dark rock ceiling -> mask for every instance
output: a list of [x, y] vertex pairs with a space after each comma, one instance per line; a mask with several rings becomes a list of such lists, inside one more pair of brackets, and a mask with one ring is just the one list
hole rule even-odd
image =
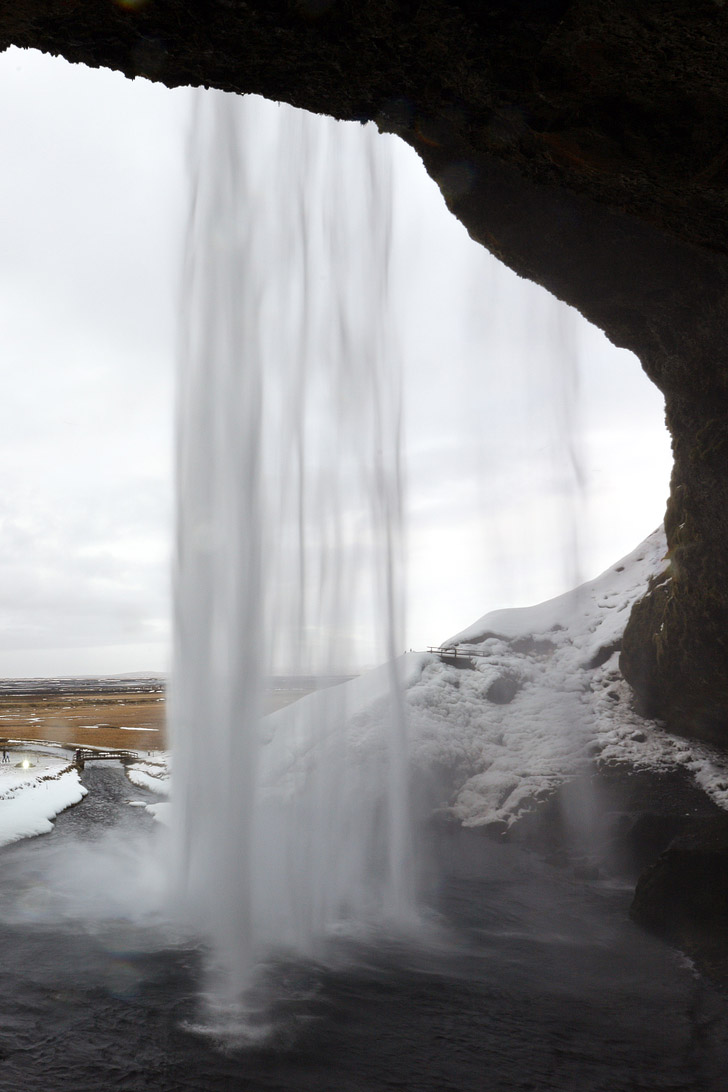
[[13, 44], [43, 49], [92, 66], [101, 65], [175, 85], [202, 84], [239, 92], [253, 92], [341, 118], [374, 118], [384, 126], [436, 144], [442, 131], [471, 153], [486, 153], [512, 165], [526, 179], [586, 196], [620, 213], [629, 213], [688, 242], [725, 253], [728, 243], [726, 111], [728, 104], [728, 6], [721, 0], [302, 0], [18, 0], [0, 12], [0, 48]]

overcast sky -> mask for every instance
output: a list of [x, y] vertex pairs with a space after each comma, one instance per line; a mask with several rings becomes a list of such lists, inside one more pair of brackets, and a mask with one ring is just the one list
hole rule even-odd
[[[185, 145], [191, 94], [13, 49], [0, 56], [3, 234], [0, 249], [0, 342], [3, 364], [0, 441], [4, 471], [0, 505], [0, 675], [13, 676], [164, 670], [169, 660], [175, 316], [186, 207]], [[391, 138], [395, 151], [395, 294], [405, 373], [409, 530], [409, 648], [438, 643], [491, 609], [543, 600], [604, 569], [654, 529], [665, 511], [670, 461], [661, 397], [630, 354], [615, 349], [580, 317], [497, 264], [449, 214], [413, 152]]]

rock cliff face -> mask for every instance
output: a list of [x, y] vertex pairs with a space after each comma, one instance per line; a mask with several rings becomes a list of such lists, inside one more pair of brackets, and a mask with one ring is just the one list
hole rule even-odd
[[663, 717], [675, 730], [728, 744], [728, 368], [724, 360], [728, 310], [728, 158], [724, 122], [728, 112], [728, 6], [724, 0], [478, 0], [131, 0], [19, 0], [0, 11], [0, 49], [12, 44], [43, 49], [92, 66], [102, 65], [174, 85], [204, 84], [236, 92], [254, 92], [341, 118], [370, 119], [412, 144], [470, 234], [510, 266], [574, 305], [617, 344], [632, 349], [664, 394], [676, 458], [666, 522], [671, 565], [667, 576], [635, 608], [624, 641], [622, 667], [646, 712]]

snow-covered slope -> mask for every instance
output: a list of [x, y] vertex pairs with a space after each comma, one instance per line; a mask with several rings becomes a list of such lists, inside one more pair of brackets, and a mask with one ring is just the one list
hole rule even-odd
[[522, 637], [534, 637], [548, 641], [561, 648], [567, 643], [580, 650], [583, 659], [591, 659], [601, 648], [609, 646], [622, 635], [632, 604], [645, 590], [648, 579], [666, 568], [666, 544], [663, 529], [658, 529], [633, 551], [595, 579], [565, 594], [532, 607], [501, 610], [487, 614], [469, 627], [443, 643], [443, 647], [462, 645], [480, 645], [489, 638], [494, 637], [509, 641]]
[[[472, 652], [469, 667], [455, 666], [428, 654], [407, 655], [398, 662], [405, 688], [412, 764], [431, 791], [430, 804], [470, 827], [497, 822], [510, 824], [537, 799], [594, 762], [628, 762], [638, 767], [666, 769], [682, 764], [718, 803], [728, 808], [728, 763], [717, 751], [668, 734], [662, 727], [638, 716], [631, 708], [631, 692], [618, 670], [618, 648], [633, 602], [645, 592], [649, 578], [666, 571], [664, 533], [659, 529], [630, 554], [594, 580], [564, 595], [533, 607], [492, 612], [444, 643], [444, 647], [458, 647], [461, 654]], [[386, 667], [347, 683], [314, 694], [264, 719], [262, 765], [267, 786], [293, 792], [301, 774], [332, 738], [349, 740], [349, 762], [370, 763], [372, 753], [386, 754], [385, 723], [388, 712]]]
[[500, 821], [510, 825], [535, 797], [548, 792], [598, 758], [602, 762], [628, 761], [638, 767], [665, 769], [682, 764], [718, 803], [728, 808], [728, 763], [718, 752], [672, 735], [632, 711], [630, 690], [618, 670], [618, 648], [633, 602], [645, 592], [649, 578], [664, 572], [666, 547], [663, 530], [656, 531], [635, 550], [596, 579], [570, 592], [534, 607], [492, 612], [443, 644], [473, 653], [471, 670], [436, 661], [429, 663], [408, 695], [415, 762], [444, 769], [453, 795], [441, 805], [465, 825], [476, 826]]

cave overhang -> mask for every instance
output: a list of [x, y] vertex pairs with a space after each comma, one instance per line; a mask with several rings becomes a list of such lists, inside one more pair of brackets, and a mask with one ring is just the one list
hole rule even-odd
[[626, 633], [622, 664], [645, 712], [664, 717], [673, 729], [728, 743], [728, 371], [723, 360], [728, 311], [728, 154], [724, 137], [728, 107], [728, 7], [723, 0], [448, 0], [209, 0], [199, 5], [167, 0], [20, 0], [0, 11], [0, 48], [27, 47], [172, 85], [204, 85], [236, 93], [253, 93], [342, 119], [371, 120], [415, 147], [451, 209], [476, 239], [519, 273], [543, 285], [601, 327], [615, 344], [632, 349], [665, 395], [676, 460], [666, 521], [670, 559], [669, 576], [636, 607]]

